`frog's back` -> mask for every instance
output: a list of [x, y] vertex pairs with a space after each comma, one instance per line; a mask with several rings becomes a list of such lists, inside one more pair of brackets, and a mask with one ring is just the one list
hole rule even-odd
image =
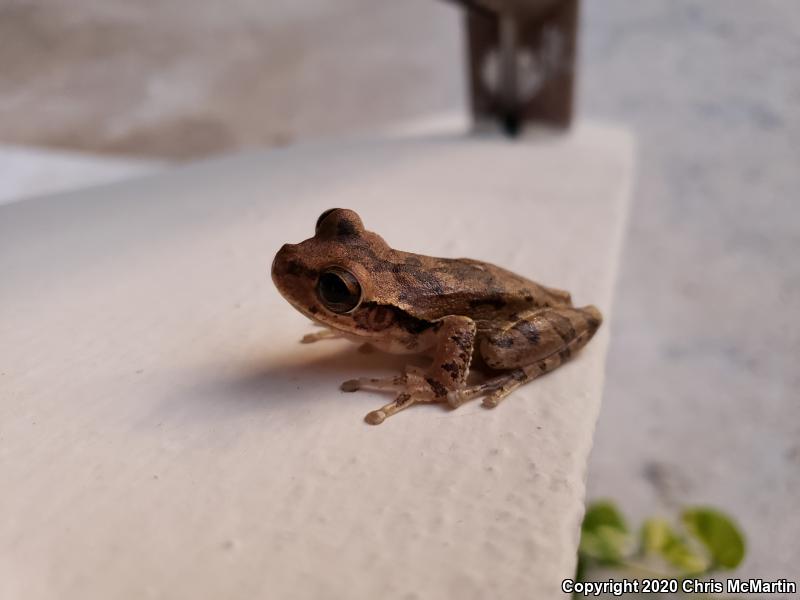
[[398, 304], [416, 318], [431, 320], [454, 314], [468, 316], [474, 320], [495, 319], [503, 313], [512, 314], [523, 310], [549, 306], [571, 305], [570, 293], [542, 285], [493, 264], [467, 258], [451, 259], [422, 256], [397, 252], [395, 259], [398, 295]]

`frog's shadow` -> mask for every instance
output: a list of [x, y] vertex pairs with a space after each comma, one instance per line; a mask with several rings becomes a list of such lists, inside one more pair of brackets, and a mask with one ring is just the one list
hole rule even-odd
[[245, 364], [228, 382], [227, 391], [235, 395], [242, 393], [246, 395], [252, 392], [261, 393], [278, 388], [296, 389], [300, 391], [297, 396], [307, 395], [307, 388], [330, 387], [337, 389], [344, 380], [362, 376], [375, 376], [396, 374], [400, 372], [409, 364], [423, 365], [428, 363], [422, 356], [394, 355], [372, 350], [365, 352], [354, 346], [348, 345], [336, 349], [327, 354], [310, 357], [304, 352], [288, 353], [283, 357], [266, 361], [262, 364], [256, 363]]
[[191, 390], [192, 403], [196, 410], [200, 404], [209, 410], [199, 410], [219, 416], [220, 411], [233, 416], [242, 412], [265, 411], [290, 405], [308, 407], [308, 403], [325, 402], [342, 395], [366, 407], [374, 408], [377, 395], [384, 396], [380, 392], [350, 393], [340, 392], [340, 386], [345, 380], [363, 376], [389, 376], [398, 374], [409, 364], [423, 366], [430, 361], [424, 357], [413, 355], [393, 355], [376, 351], [364, 352], [354, 345], [332, 342], [330, 351], [320, 354], [316, 350], [312, 353], [299, 349], [281, 356], [270, 356], [245, 360], [232, 366], [228, 364], [225, 369], [208, 369], [216, 374], [197, 379]]

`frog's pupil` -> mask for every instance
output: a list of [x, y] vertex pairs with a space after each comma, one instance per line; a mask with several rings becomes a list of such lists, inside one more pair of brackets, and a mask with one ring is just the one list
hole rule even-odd
[[319, 279], [318, 286], [318, 291], [321, 299], [329, 309], [335, 312], [346, 312], [354, 308], [358, 303], [360, 299], [360, 287], [356, 279], [348, 273], [336, 271], [327, 271], [322, 273]]
[[321, 290], [326, 300], [331, 303], [340, 303], [347, 300], [350, 295], [350, 291], [344, 281], [338, 275], [331, 273], [324, 273], [320, 279]]

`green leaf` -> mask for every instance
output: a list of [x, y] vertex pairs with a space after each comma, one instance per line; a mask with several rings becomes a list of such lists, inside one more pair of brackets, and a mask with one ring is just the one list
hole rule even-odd
[[688, 575], [699, 574], [707, 570], [710, 565], [708, 558], [694, 548], [676, 532], [668, 521], [658, 518], [652, 518], [645, 521], [640, 531], [640, 543], [642, 551], [646, 555], [658, 554], [669, 564], [677, 568], [684, 574]]
[[663, 519], [657, 518], [650, 518], [643, 523], [640, 533], [640, 541], [642, 550], [645, 554], [658, 553], [667, 545], [670, 540], [676, 536], [669, 522]]
[[598, 527], [603, 526], [617, 530], [624, 533], [628, 532], [627, 526], [621, 514], [612, 501], [604, 500], [595, 502], [588, 506], [582, 525], [582, 531], [596, 531]]
[[579, 551], [583, 556], [605, 565], [619, 564], [628, 552], [631, 545], [631, 541], [627, 526], [619, 511], [611, 501], [598, 501], [588, 506], [582, 525], [582, 532]]
[[660, 550], [660, 554], [668, 563], [682, 571], [684, 575], [698, 575], [707, 571], [710, 566], [710, 562], [707, 557], [694, 550], [684, 539], [673, 535], [667, 541]]
[[738, 566], [744, 558], [745, 552], [745, 544], [743, 535], [733, 521], [729, 517], [717, 510], [705, 507], [696, 507], [685, 510], [682, 514], [682, 520], [687, 530], [697, 538], [706, 547], [712, 558], [713, 567], [724, 569], [732, 569]]
[[605, 565], [617, 565], [625, 558], [630, 545], [630, 535], [605, 525], [600, 525], [593, 531], [586, 531], [582, 533], [579, 549], [579, 554]]

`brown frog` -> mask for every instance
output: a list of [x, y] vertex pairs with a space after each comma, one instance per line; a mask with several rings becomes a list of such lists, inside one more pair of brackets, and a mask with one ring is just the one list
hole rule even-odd
[[[484, 396], [483, 405], [490, 408], [521, 385], [560, 366], [591, 339], [603, 320], [596, 307], [573, 308], [569, 293], [544, 286], [496, 266], [475, 260], [437, 258], [394, 250], [378, 235], [365, 229], [359, 215], [348, 209], [329, 209], [318, 218], [314, 237], [297, 244], [285, 244], [272, 263], [272, 278], [280, 293], [299, 311], [327, 329], [303, 338], [304, 342], [341, 337], [393, 353], [426, 353], [434, 358], [429, 368], [408, 367], [402, 375], [389, 378], [358, 378], [341, 384], [344, 391], [363, 389], [388, 390], [398, 394], [392, 402], [366, 415], [365, 421], [373, 425], [416, 403], [445, 403], [454, 408], [475, 397]], [[471, 385], [466, 381], [472, 364], [487, 372], [486, 380]]]

